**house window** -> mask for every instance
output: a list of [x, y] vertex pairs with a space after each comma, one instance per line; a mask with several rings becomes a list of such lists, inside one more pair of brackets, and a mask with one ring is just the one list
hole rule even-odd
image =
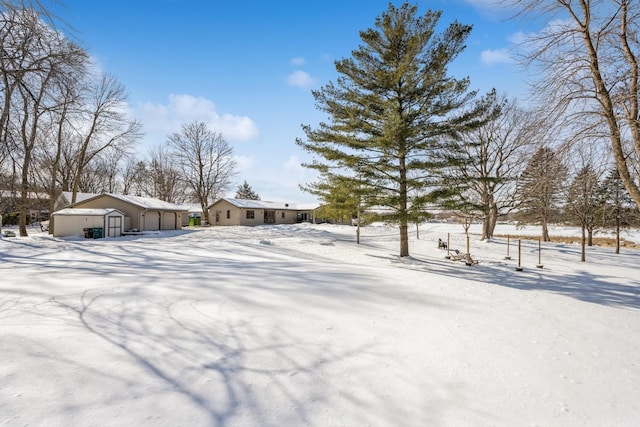
[[281, 218], [284, 219], [285, 217], [285, 212], [282, 212], [281, 214]]
[[226, 218], [229, 219], [230, 219], [230, 210], [227, 210], [226, 213]]
[[247, 210], [246, 213], [246, 219], [255, 219], [255, 211], [253, 210]]

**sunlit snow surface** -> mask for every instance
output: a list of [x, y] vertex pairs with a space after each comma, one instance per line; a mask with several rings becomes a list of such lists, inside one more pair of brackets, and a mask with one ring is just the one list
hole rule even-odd
[[[625, 426], [640, 424], [640, 251], [623, 248], [619, 256], [610, 248], [587, 248], [587, 263], [580, 263], [580, 245], [543, 243], [541, 254], [535, 241], [521, 241], [521, 272], [517, 272], [517, 241], [510, 240], [508, 261], [506, 238], [482, 243], [474, 233], [470, 239], [471, 256], [480, 263], [470, 266], [444, 258], [447, 252], [437, 248], [437, 238], [450, 239], [451, 248], [466, 252], [466, 239], [459, 224], [422, 224], [418, 238], [411, 227], [410, 257], [399, 258], [398, 228], [374, 225], [363, 227], [360, 246], [355, 243], [356, 227], [323, 224], [255, 227], [214, 227], [107, 239], [53, 238], [35, 228], [28, 237], [0, 238], [0, 426]], [[496, 234], [539, 234], [539, 228], [519, 229], [500, 224]], [[552, 235], [577, 235], [577, 230], [552, 228]], [[640, 233], [627, 232], [626, 238], [640, 242]]]

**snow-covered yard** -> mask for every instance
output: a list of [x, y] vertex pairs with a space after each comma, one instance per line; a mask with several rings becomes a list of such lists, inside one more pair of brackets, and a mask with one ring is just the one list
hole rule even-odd
[[[447, 260], [436, 242], [451, 232], [452, 248], [466, 249], [460, 225], [425, 224], [410, 245], [411, 257], [400, 259], [397, 228], [364, 226], [361, 245], [355, 245], [355, 227], [301, 224], [292, 226], [222, 227], [105, 239], [55, 239], [37, 230], [28, 237], [0, 238], [0, 426], [508, 426], [637, 426], [640, 416], [640, 250], [624, 250], [616, 256], [610, 248], [588, 248], [587, 263], [580, 263], [579, 245], [543, 244], [542, 269], [536, 268], [538, 243], [523, 241], [522, 272], [515, 272], [516, 243], [511, 241], [511, 261], [505, 260], [506, 240], [483, 242], [471, 238], [471, 254], [481, 262], [473, 267]], [[526, 233], [502, 225], [498, 233]], [[638, 232], [626, 237], [640, 242]], [[565, 235], [576, 230], [551, 230]]]

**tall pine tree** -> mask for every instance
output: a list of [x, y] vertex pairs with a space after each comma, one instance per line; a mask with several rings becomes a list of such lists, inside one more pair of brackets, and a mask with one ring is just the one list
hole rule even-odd
[[528, 223], [537, 223], [541, 225], [542, 231], [542, 240], [546, 242], [550, 241], [548, 225], [554, 214], [559, 210], [560, 194], [566, 174], [566, 167], [556, 152], [548, 147], [540, 147], [532, 157], [519, 179], [516, 190], [519, 209], [517, 216], [518, 220]]
[[362, 182], [375, 196], [371, 203], [388, 209], [392, 212], [387, 219], [400, 223], [400, 257], [409, 256], [408, 224], [417, 214], [410, 206], [423, 206], [424, 198], [409, 195], [424, 193], [438, 184], [438, 172], [447, 165], [446, 158], [440, 155], [443, 136], [455, 136], [479, 125], [489, 107], [486, 103], [478, 103], [469, 108], [478, 93], [469, 90], [469, 80], [449, 77], [447, 67], [463, 50], [472, 27], [455, 22], [446, 27], [442, 33], [435, 33], [441, 15], [440, 11], [428, 11], [422, 16], [417, 16], [417, 7], [406, 3], [398, 8], [389, 3], [388, 10], [375, 20], [375, 28], [359, 32], [363, 44], [348, 58], [336, 61], [335, 66], [340, 76], [335, 84], [331, 82], [319, 90], [312, 92], [318, 109], [329, 115], [329, 123], [320, 123], [319, 128], [303, 127], [308, 141], [296, 140], [297, 144], [318, 158], [303, 166]]
[[586, 261], [586, 246], [593, 246], [593, 232], [596, 225], [597, 197], [597, 191], [599, 178], [591, 165], [586, 165], [577, 174], [567, 189], [565, 212], [565, 217], [581, 227], [581, 261]]
[[599, 201], [598, 218], [601, 222], [603, 226], [614, 226], [616, 237], [616, 246], [615, 253], [620, 254], [620, 232], [622, 227], [628, 227], [634, 220], [638, 218], [637, 208], [633, 200], [626, 189], [621, 179], [617, 168], [613, 168], [606, 177], [600, 184], [597, 191]]

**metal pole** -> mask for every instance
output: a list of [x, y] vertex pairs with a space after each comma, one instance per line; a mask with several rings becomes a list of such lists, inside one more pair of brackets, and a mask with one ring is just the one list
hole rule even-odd
[[541, 262], [541, 239], [538, 239], [538, 264], [535, 266], [538, 268], [543, 268], [543, 266]]
[[450, 259], [451, 258], [450, 251], [450, 233], [447, 233], [447, 252], [446, 259]]
[[510, 254], [510, 236], [508, 233], [507, 238], [507, 254], [505, 258], [505, 260], [509, 260], [511, 259]]
[[518, 243], [518, 264], [516, 268], [516, 271], [521, 271], [523, 270], [521, 266], [521, 241], [519, 238]]

